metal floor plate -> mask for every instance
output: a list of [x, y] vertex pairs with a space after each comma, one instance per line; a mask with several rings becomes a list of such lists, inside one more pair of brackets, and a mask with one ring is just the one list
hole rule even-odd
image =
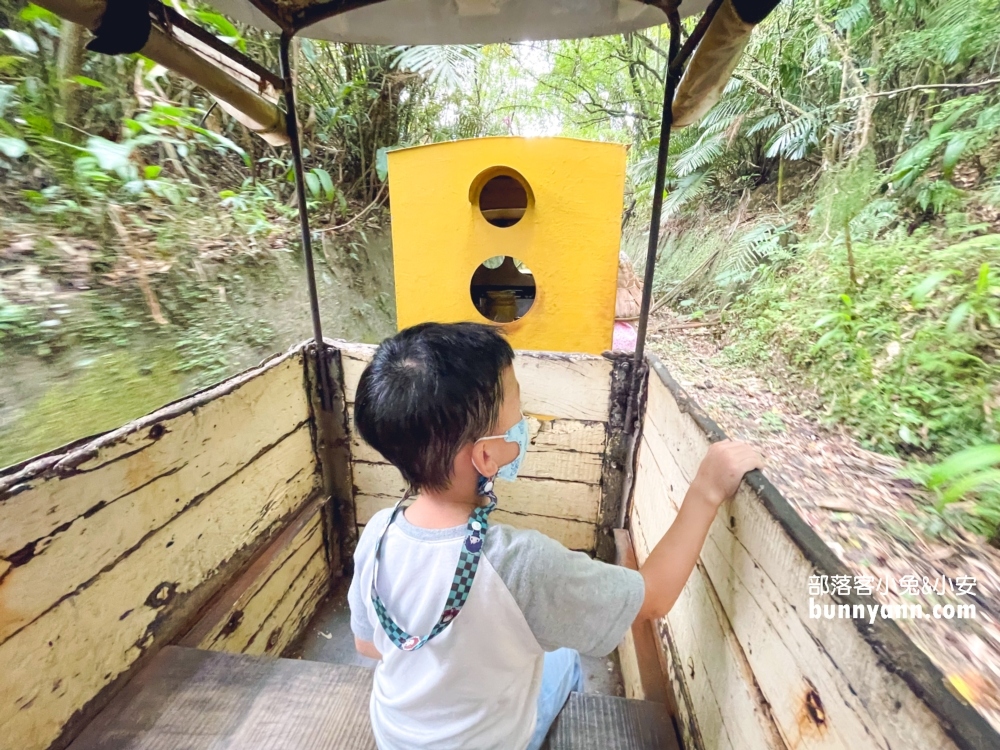
[[71, 745], [70, 750], [303, 750], [376, 750], [368, 719], [372, 671], [360, 667], [237, 655], [170, 646], [163, 648]]
[[672, 723], [664, 706], [658, 703], [613, 697], [573, 693], [553, 725], [545, 747], [549, 750], [676, 750], [678, 746]]
[[[68, 750], [376, 750], [368, 719], [372, 671], [359, 666], [246, 656], [169, 646], [162, 649], [77, 738]], [[662, 704], [574, 692], [553, 726], [546, 747], [550, 750], [675, 750], [677, 746], [671, 722]]]

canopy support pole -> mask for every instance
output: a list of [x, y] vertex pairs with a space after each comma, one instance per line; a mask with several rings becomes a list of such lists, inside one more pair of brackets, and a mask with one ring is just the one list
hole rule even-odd
[[669, 49], [669, 63], [665, 83], [656, 169], [643, 286], [632, 378], [633, 386], [626, 419], [626, 427], [630, 427], [635, 416], [638, 372], [644, 360], [645, 339], [651, 302], [656, 258], [658, 249], [661, 217], [672, 122], [672, 103], [677, 84], [680, 78], [680, 72], [675, 64], [680, 49], [680, 21], [676, 10], [669, 15], [670, 32]]
[[294, 173], [302, 246], [305, 263], [314, 340], [316, 345], [316, 365], [320, 404], [324, 410], [331, 410], [332, 402], [329, 375], [329, 364], [321, 327], [320, 308], [308, 214], [303, 168], [289, 52], [292, 34], [283, 31], [280, 38], [279, 51], [280, 69], [283, 80], [283, 93], [286, 111], [285, 117], [288, 137], [293, 159]]
[[680, 18], [676, 9], [668, 14], [670, 32], [667, 70], [666, 74], [652, 206], [636, 346], [630, 376], [631, 381], [624, 425], [624, 430], [630, 442], [626, 459], [626, 474], [616, 527], [625, 528], [630, 508], [634, 482], [634, 466], [639, 430], [640, 393], [645, 369], [645, 341], [651, 304], [655, 268], [660, 236], [660, 227], [673, 114], [672, 108], [674, 95], [686, 62], [702, 38], [723, 0], [713, 0], [682, 48]]
[[668, 16], [670, 30], [669, 45], [669, 56], [666, 74], [652, 206], [636, 345], [630, 376], [630, 385], [624, 425], [625, 434], [629, 437], [625, 484], [620, 504], [616, 528], [625, 528], [634, 484], [634, 458], [637, 446], [634, 442], [639, 436], [638, 424], [640, 389], [643, 381], [645, 344], [653, 287], [656, 256], [658, 251], [661, 216], [672, 121], [672, 104], [680, 73], [679, 66], [674, 65], [680, 51], [680, 16], [675, 9]]

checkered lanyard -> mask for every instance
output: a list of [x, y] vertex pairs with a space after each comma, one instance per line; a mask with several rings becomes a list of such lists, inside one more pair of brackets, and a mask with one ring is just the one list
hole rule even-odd
[[475, 577], [488, 527], [488, 517], [498, 504], [492, 481], [483, 480], [479, 492], [491, 500], [487, 505], [476, 508], [469, 517], [463, 544], [447, 600], [440, 618], [429, 634], [422, 636], [410, 635], [397, 625], [388, 613], [376, 590], [375, 584], [378, 578], [379, 552], [388, 529], [408, 498], [409, 492], [397, 503], [375, 547], [371, 599], [378, 618], [387, 636], [402, 651], [413, 651], [418, 649], [445, 629], [457, 616], [466, 602]]

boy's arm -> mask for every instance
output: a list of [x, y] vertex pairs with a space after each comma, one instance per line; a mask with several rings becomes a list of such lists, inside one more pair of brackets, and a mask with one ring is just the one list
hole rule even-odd
[[381, 660], [382, 656], [375, 646], [373, 642], [362, 640], [355, 635], [355, 642], [356, 650], [362, 655], [369, 658], [377, 660]]
[[720, 505], [736, 494], [745, 473], [762, 467], [762, 459], [752, 447], [742, 442], [726, 440], [712, 444], [685, 496], [683, 503], [672, 525], [652, 551], [640, 569], [645, 585], [645, 597], [636, 620], [664, 617], [673, 606], [691, 573], [707, 536], [708, 531]]

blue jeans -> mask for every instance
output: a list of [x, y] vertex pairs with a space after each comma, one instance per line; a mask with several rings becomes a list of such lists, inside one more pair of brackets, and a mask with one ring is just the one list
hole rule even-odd
[[584, 687], [581, 663], [579, 653], [572, 649], [562, 648], [555, 651], [545, 653], [542, 680], [537, 706], [537, 718], [535, 730], [526, 750], [538, 750], [542, 747], [551, 726], [566, 702], [571, 692], [582, 692]]

